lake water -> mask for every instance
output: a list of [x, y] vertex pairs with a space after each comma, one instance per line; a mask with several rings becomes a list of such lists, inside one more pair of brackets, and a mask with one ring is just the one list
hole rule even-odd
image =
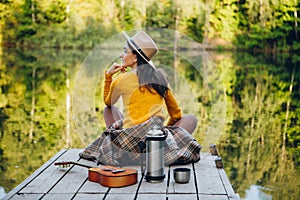
[[[244, 199], [276, 199], [284, 200], [297, 199], [300, 195], [300, 170], [299, 166], [300, 156], [299, 143], [300, 139], [300, 58], [295, 55], [280, 55], [252, 54], [244, 52], [211, 52], [204, 54], [197, 52], [191, 52], [200, 66], [195, 66], [195, 62], [185, 58], [175, 57], [169, 52], [162, 51], [155, 59], [157, 66], [163, 67], [168, 74], [173, 88], [184, 113], [192, 113], [197, 116], [199, 123], [194, 135], [203, 146], [203, 151], [208, 151], [209, 144], [215, 143], [223, 160], [225, 170], [235, 191]], [[62, 148], [82, 148], [96, 137], [95, 128], [103, 130], [104, 126], [102, 115], [104, 105], [101, 97], [102, 91], [103, 71], [106, 66], [99, 66], [90, 59], [94, 57], [90, 50], [18, 49], [6, 49], [1, 52], [0, 93], [0, 198], [20, 183]]]

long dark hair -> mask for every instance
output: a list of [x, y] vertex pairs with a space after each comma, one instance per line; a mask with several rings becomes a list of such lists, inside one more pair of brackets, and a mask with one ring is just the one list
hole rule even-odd
[[153, 93], [153, 89], [161, 96], [164, 98], [167, 92], [168, 88], [168, 83], [167, 76], [163, 70], [161, 69], [155, 69], [145, 60], [135, 51], [132, 52], [137, 56], [137, 66], [138, 64], [137, 70], [137, 74], [140, 87], [140, 90], [144, 89], [141, 87], [145, 87], [148, 90]]

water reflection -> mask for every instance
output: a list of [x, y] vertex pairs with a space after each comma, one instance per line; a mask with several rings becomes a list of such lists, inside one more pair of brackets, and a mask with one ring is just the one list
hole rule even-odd
[[[233, 54], [227, 53], [211, 54], [220, 73], [211, 78], [211, 82], [219, 77], [223, 83], [224, 93], [219, 94], [226, 98], [226, 124], [222, 130], [222, 134], [216, 144], [223, 159], [226, 171], [235, 190], [244, 199], [296, 199], [300, 196], [299, 191], [300, 182], [299, 169], [299, 151], [297, 147], [299, 140], [300, 94], [299, 95], [300, 69], [296, 67], [299, 63], [292, 60], [300, 60], [284, 56], [270, 59], [267, 55]], [[84, 147], [72, 123], [70, 133], [66, 135], [66, 99], [67, 93], [72, 91], [73, 85], [78, 69], [89, 51], [68, 50], [60, 51], [43, 49], [37, 50], [20, 50], [10, 49], [3, 52], [1, 64], [0, 99], [0, 185], [8, 192], [21, 182], [57, 152], [63, 148]], [[207, 135], [208, 129], [212, 128], [212, 99], [209, 95], [208, 87], [200, 73], [183, 60], [179, 60], [179, 67], [171, 80], [184, 111], [197, 114], [199, 126], [195, 135], [202, 145]], [[101, 121], [101, 115], [103, 104], [101, 100], [101, 82], [96, 92], [96, 105], [100, 126], [104, 127]], [[172, 66], [174, 56], [165, 54], [157, 58], [167, 65]], [[172, 69], [167, 72], [172, 74]], [[70, 84], [68, 88], [67, 79]]]
[[[77, 135], [74, 131], [68, 136], [65, 131], [66, 123], [65, 117], [66, 110], [65, 105], [66, 89], [66, 80], [71, 79], [76, 75], [76, 70], [86, 55], [84, 51], [61, 51], [42, 49], [31, 50], [11, 49], [6, 49], [1, 58], [1, 65], [0, 76], [1, 76], [0, 87], [0, 172], [1, 176], [0, 185], [8, 192], [29, 176], [32, 172], [38, 168], [57, 152], [61, 149], [72, 145], [77, 146], [81, 145]], [[66, 141], [73, 140], [70, 144]]]
[[246, 194], [245, 198], [241, 198], [244, 200], [253, 200], [257, 199], [270, 200], [272, 199], [272, 196], [267, 194], [262, 191], [264, 189], [260, 186], [256, 185], [251, 185], [249, 189], [247, 191], [246, 189]]
[[230, 89], [227, 94], [230, 99], [230, 103], [227, 107], [227, 124], [223, 132], [223, 137], [219, 142], [219, 146], [227, 164], [226, 170], [235, 189], [240, 193], [241, 197], [246, 196], [245, 192], [252, 185], [260, 185], [264, 188], [271, 189], [263, 191], [272, 196], [273, 199], [296, 199], [299, 195], [299, 153], [295, 144], [296, 135], [299, 135], [299, 110], [295, 109], [299, 106], [299, 99], [298, 86], [300, 70], [296, 68], [297, 63], [293, 63], [290, 58], [279, 57], [276, 59], [266, 59], [266, 55], [246, 55], [235, 54], [235, 66], [228, 66], [229, 61], [223, 60], [218, 63], [226, 62], [226, 69], [236, 77], [230, 80]]

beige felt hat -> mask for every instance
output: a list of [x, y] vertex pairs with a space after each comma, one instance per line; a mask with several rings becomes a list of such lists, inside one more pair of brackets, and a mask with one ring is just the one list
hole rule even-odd
[[154, 55], [158, 52], [158, 47], [149, 35], [143, 31], [140, 31], [136, 33], [133, 37], [129, 37], [126, 32], [123, 31], [123, 33], [127, 41], [131, 48], [132, 48], [139, 53], [140, 56], [150, 64], [154, 69], [156, 68], [152, 61], [151, 60]]

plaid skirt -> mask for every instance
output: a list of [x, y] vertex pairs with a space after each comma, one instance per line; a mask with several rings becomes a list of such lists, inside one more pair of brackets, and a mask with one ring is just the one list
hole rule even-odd
[[144, 157], [146, 143], [145, 142], [146, 135], [154, 125], [158, 125], [163, 128], [161, 129], [166, 136], [166, 139], [164, 143], [164, 161], [165, 165], [176, 164], [185, 164], [199, 161], [201, 148], [202, 148], [186, 129], [180, 127], [166, 126], [162, 127], [163, 121], [160, 117], [153, 117], [143, 123], [129, 128], [120, 128], [116, 129], [112, 127], [122, 127], [122, 121], [118, 121], [103, 132], [100, 135], [94, 142], [89, 145], [79, 154], [82, 158], [90, 160], [96, 160], [98, 164], [112, 165], [121, 166], [141, 164]]

